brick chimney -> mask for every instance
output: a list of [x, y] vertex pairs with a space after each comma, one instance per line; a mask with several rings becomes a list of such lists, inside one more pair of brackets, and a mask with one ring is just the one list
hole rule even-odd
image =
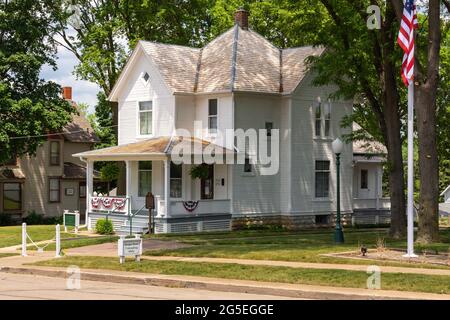
[[62, 90], [62, 95], [65, 100], [72, 100], [72, 87], [63, 87]]
[[235, 24], [237, 24], [244, 30], [248, 30], [248, 22], [249, 12], [243, 9], [244, 8], [239, 8], [235, 13], [234, 18]]

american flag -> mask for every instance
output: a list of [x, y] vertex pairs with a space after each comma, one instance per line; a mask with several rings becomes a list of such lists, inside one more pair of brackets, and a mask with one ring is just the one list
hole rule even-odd
[[414, 29], [418, 29], [418, 25], [416, 7], [413, 0], [406, 0], [403, 11], [403, 15], [402, 19], [399, 33], [397, 41], [404, 52], [402, 64], [402, 69], [401, 73], [402, 79], [406, 86], [409, 86], [409, 81], [414, 79]]

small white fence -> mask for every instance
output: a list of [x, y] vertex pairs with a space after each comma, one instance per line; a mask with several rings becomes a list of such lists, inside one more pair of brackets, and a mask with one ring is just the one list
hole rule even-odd
[[55, 227], [55, 237], [47, 242], [46, 244], [41, 247], [35, 243], [27, 232], [27, 227], [26, 223], [22, 223], [22, 256], [27, 256], [27, 239], [29, 239], [30, 240], [32, 245], [34, 245], [39, 253], [43, 252], [46, 247], [52, 243], [55, 242], [56, 246], [55, 251], [55, 257], [60, 257], [61, 249], [60, 227], [59, 223]]

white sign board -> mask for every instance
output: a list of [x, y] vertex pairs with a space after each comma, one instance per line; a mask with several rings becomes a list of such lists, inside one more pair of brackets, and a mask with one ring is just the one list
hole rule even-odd
[[126, 255], [127, 256], [134, 256], [136, 260], [136, 261], [140, 261], [140, 257], [142, 254], [142, 240], [139, 235], [135, 235], [135, 238], [126, 239], [125, 236], [122, 235], [118, 241], [118, 255], [120, 258], [120, 263], [124, 263]]

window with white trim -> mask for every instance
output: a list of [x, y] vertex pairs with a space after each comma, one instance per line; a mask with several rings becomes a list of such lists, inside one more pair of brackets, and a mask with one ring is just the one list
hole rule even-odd
[[322, 116], [322, 105], [320, 100], [319, 98], [315, 105], [315, 136], [320, 137], [321, 135], [321, 126], [322, 120], [321, 122]]
[[273, 127], [273, 122], [265, 122], [265, 123], [266, 134], [269, 138], [272, 134], [271, 135]]
[[331, 103], [329, 99], [326, 103], [322, 103], [320, 98], [318, 98], [314, 106], [315, 120], [315, 137], [330, 137], [331, 125]]
[[152, 101], [142, 101], [140, 102], [139, 103], [139, 131], [140, 135], [151, 135], [152, 133]]
[[363, 189], [368, 189], [368, 170], [366, 169], [362, 169], [361, 171], [360, 188]]
[[182, 164], [178, 164], [178, 165], [172, 162], [171, 161], [170, 176], [170, 197], [173, 198], [182, 198]]
[[216, 99], [209, 99], [208, 102], [208, 132], [211, 133], [217, 133], [217, 117], [218, 111], [217, 113], [218, 100]]
[[145, 72], [142, 77], [142, 78], [146, 84], [147, 82], [148, 84], [148, 82], [150, 78], [149, 74], [146, 72]]
[[324, 133], [325, 137], [329, 137], [330, 136], [331, 118], [331, 102], [329, 101], [325, 104], [324, 109]]
[[244, 168], [244, 173], [252, 173], [252, 164], [251, 164], [249, 156], [247, 156], [245, 157]]
[[319, 161], [315, 161], [315, 197], [318, 198], [328, 198], [329, 196], [329, 189], [330, 167], [330, 161], [324, 160], [317, 160]]
[[150, 161], [139, 161], [138, 166], [138, 196], [141, 197], [145, 197], [149, 191], [150, 193], [151, 191], [152, 179], [152, 162]]

